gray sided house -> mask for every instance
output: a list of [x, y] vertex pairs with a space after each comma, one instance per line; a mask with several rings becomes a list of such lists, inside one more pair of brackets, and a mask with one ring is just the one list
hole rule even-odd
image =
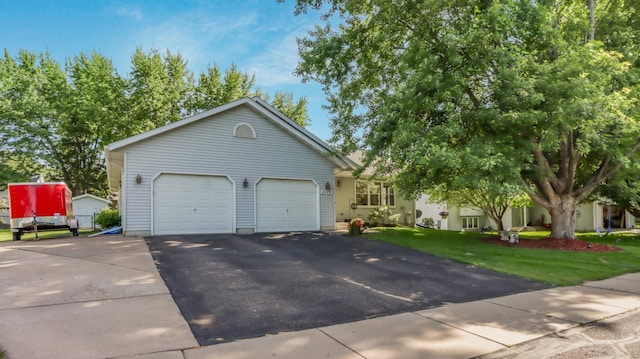
[[328, 145], [259, 98], [244, 98], [165, 126], [108, 145], [105, 150], [110, 191], [119, 192], [119, 206], [124, 234], [128, 236], [216, 233], [241, 233], [330, 230], [335, 229], [334, 173], [352, 168], [348, 160], [333, 154]]

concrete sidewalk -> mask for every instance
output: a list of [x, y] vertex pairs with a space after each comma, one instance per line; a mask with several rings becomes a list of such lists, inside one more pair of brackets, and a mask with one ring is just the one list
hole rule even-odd
[[[579, 286], [556, 288], [396, 315], [308, 330], [268, 336], [200, 348], [158, 274], [144, 240], [114, 236], [92, 238], [69, 238], [31, 242], [6, 242], [0, 244], [0, 345], [11, 358], [164, 358], [168, 359], [333, 358], [385, 359], [398, 358], [469, 358], [484, 355], [488, 358], [542, 357], [533, 353], [535, 339], [552, 340], [554, 333], [571, 333], [587, 328], [579, 325], [609, 318], [629, 318], [640, 314], [640, 272]], [[616, 347], [618, 355], [639, 350], [637, 330], [632, 338]], [[623, 337], [628, 334], [619, 331], [609, 335]], [[546, 350], [554, 345], [544, 342]]]

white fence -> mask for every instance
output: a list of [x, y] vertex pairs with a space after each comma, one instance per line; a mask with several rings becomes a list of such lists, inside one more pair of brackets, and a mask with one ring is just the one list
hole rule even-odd
[[95, 218], [95, 214], [93, 215], [75, 215], [75, 217], [78, 221], [80, 230], [81, 229], [92, 229], [92, 230], [96, 229]]

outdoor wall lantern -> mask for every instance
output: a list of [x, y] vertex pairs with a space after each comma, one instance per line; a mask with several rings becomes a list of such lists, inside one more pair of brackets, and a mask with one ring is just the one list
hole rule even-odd
[[327, 181], [325, 185], [325, 189], [328, 191], [332, 190], [331, 189], [331, 184]]
[[247, 188], [249, 184], [248, 181], [248, 179], [246, 178], [244, 179], [242, 184], [244, 188]]
[[337, 181], [336, 185], [337, 183], [337, 187], [341, 187], [341, 180], [337, 180]]
[[137, 184], [140, 184], [142, 182], [142, 178], [140, 174], [138, 174], [135, 179]]

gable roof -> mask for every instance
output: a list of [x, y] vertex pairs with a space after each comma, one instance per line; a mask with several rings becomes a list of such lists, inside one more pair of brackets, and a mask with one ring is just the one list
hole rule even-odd
[[84, 194], [72, 198], [73, 201], [76, 201], [80, 199], [86, 198], [90, 198], [104, 202], [107, 204], [111, 205], [112, 203], [110, 200], [103, 198], [98, 197], [94, 195], [88, 194]]
[[226, 111], [242, 106], [248, 106], [259, 113], [279, 127], [317, 152], [324, 155], [339, 168], [343, 170], [354, 170], [353, 162], [337, 153], [326, 143], [301, 126], [290, 119], [265, 101], [258, 97], [243, 98], [198, 114], [194, 115], [172, 123], [110, 144], [105, 147], [105, 158], [107, 170], [109, 188], [115, 192], [119, 189], [120, 169], [123, 164], [123, 150], [128, 146], [171, 131], [201, 120], [206, 119]]

